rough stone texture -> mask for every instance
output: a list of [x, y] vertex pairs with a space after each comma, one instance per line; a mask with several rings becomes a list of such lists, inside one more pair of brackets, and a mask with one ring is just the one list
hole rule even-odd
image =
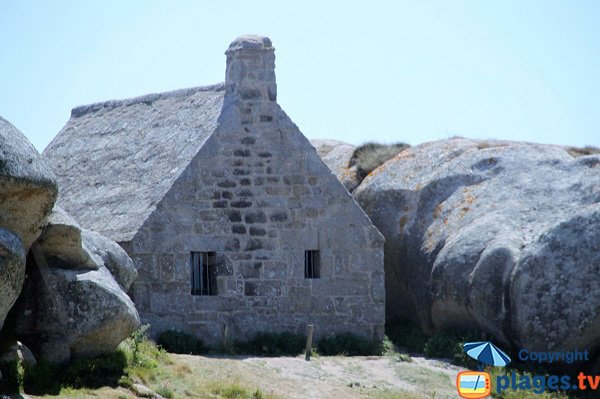
[[[539, 349], [544, 346], [556, 348], [597, 348], [600, 338], [600, 299], [600, 208], [598, 168], [596, 167], [596, 180], [590, 179], [586, 190], [593, 190], [597, 193], [596, 203], [573, 213], [546, 231], [525, 249], [512, 275], [512, 283], [510, 287], [510, 299], [516, 304], [512, 306], [511, 322], [515, 334], [524, 345], [536, 345]], [[595, 156], [596, 165], [600, 163], [600, 158]], [[521, 307], [517, 304], [529, 304]]]
[[95, 260], [96, 265], [104, 265], [124, 291], [127, 292], [137, 277], [138, 274], [132, 259], [128, 255], [117, 243], [95, 232], [87, 230], [83, 230], [82, 235], [85, 246]]
[[140, 384], [131, 384], [131, 389], [138, 397], [156, 399], [164, 399], [164, 397], [160, 395], [148, 387], [144, 385]]
[[[227, 58], [225, 90], [231, 97], [236, 96], [243, 101], [276, 101], [277, 91], [275, 75], [275, 61], [274, 48], [269, 38], [255, 35], [246, 35], [238, 38], [233, 41], [225, 53]], [[259, 122], [268, 122], [273, 115], [259, 115]]]
[[34, 240], [39, 236], [44, 219], [51, 209], [56, 197], [57, 189], [54, 176], [45, 162], [23, 134], [6, 120], [0, 117], [0, 329], [2, 328], [6, 315], [16, 300], [21, 290], [25, 275], [25, 254]]
[[[183, 170], [156, 203], [146, 219], [133, 226], [135, 235], [116, 229], [107, 235], [118, 240], [134, 261], [139, 274], [130, 291], [144, 323], [151, 323], [153, 333], [172, 328], [196, 334], [211, 343], [220, 342], [226, 326], [231, 339], [245, 339], [260, 331], [304, 331], [307, 323], [315, 323], [317, 338], [332, 332], [350, 331], [368, 337], [382, 338], [384, 321], [383, 238], [365, 214], [318, 156], [316, 151], [277, 104], [273, 47], [266, 37], [244, 37], [234, 41], [227, 51], [225, 93], [215, 129], [195, 147], [197, 152], [190, 161], [171, 160], [168, 167]], [[72, 149], [69, 141], [90, 136], [86, 151], [99, 151], [97, 134], [113, 135], [116, 148], [120, 138], [137, 134], [137, 128], [122, 127], [122, 114], [128, 114], [128, 120], [143, 119], [157, 104], [153, 103], [141, 108], [114, 107], [110, 113], [87, 114], [92, 131], [72, 119], [60, 133], [62, 145]], [[65, 188], [67, 210], [77, 216], [82, 211], [86, 216], [79, 221], [85, 227], [105, 223], [102, 215], [115, 213], [112, 202], [105, 200], [85, 210], [87, 198], [97, 193], [79, 182], [72, 188], [70, 182], [89, 172], [58, 167], [56, 172]], [[217, 296], [191, 296], [191, 251], [217, 252]], [[213, 107], [198, 102], [193, 115], [183, 114], [176, 122], [163, 115], [170, 112], [166, 106], [161, 110], [164, 120], [156, 120], [174, 132], [168, 145], [182, 151], [187, 144], [176, 130], [212, 112]], [[144, 173], [154, 174], [127, 152], [122, 156], [143, 170], [122, 174], [115, 172], [106, 177], [108, 186], [129, 185], [132, 178], [141, 178], [143, 192], [153, 189], [151, 180], [142, 179]], [[304, 279], [304, 250], [320, 250], [321, 279]], [[145, 140], [139, 140], [139, 145], [128, 151], [145, 153], [150, 158], [158, 148], [144, 148]], [[55, 146], [44, 151], [54, 165], [63, 155], [55, 156]], [[92, 159], [85, 167], [95, 170], [97, 159]]]
[[0, 228], [0, 331], [2, 328], [6, 316], [20, 294], [25, 276], [25, 254], [20, 240], [18, 236], [10, 231]]
[[44, 219], [51, 210], [57, 195], [57, 188], [54, 176], [49, 166], [23, 134], [6, 120], [0, 117], [0, 226], [16, 233], [21, 239], [25, 251], [40, 234]]
[[350, 193], [360, 184], [356, 171], [356, 167], [349, 167], [350, 160], [356, 148], [350, 144], [341, 141], [322, 139], [316, 139], [310, 141], [323, 161], [340, 181]]
[[314, 147], [318, 154], [322, 159], [334, 150], [339, 147], [351, 147], [353, 150], [355, 147], [348, 143], [336, 140], [330, 139], [311, 139], [310, 144]]
[[112, 352], [122, 340], [128, 337], [139, 325], [139, 318], [133, 302], [125, 293], [137, 275], [132, 262], [123, 249], [110, 240], [96, 233], [80, 229], [75, 221], [60, 209], [55, 209], [38, 242], [33, 244], [32, 251], [27, 261], [27, 279], [22, 293], [13, 312], [12, 327], [16, 334], [38, 351], [42, 357], [52, 362], [61, 363], [73, 356], [78, 357], [95, 356]]
[[81, 229], [77, 222], [59, 207], [55, 207], [50, 215], [42, 233], [37, 242], [45, 256], [47, 262], [50, 267], [55, 267], [86, 270], [97, 269], [98, 266], [82, 242], [82, 234]]
[[467, 140], [459, 138], [423, 144], [406, 150], [371, 173], [356, 191], [355, 196], [386, 238], [385, 257], [388, 318], [412, 317], [417, 319], [425, 330], [453, 328], [478, 328], [522, 348], [540, 350], [585, 348], [591, 351], [597, 347], [600, 336], [600, 276], [598, 269], [600, 262], [600, 158], [596, 156], [573, 158], [561, 147], [512, 142]]
[[33, 271], [24, 289], [25, 296], [23, 304], [18, 303], [20, 314], [15, 329], [25, 342], [35, 345], [42, 357], [52, 362], [59, 363], [66, 361], [71, 357], [90, 357], [110, 353], [139, 326], [139, 318], [134, 305], [104, 266], [96, 270], [83, 271], [60, 269], [48, 269], [48, 273], [44, 276], [38, 272]]

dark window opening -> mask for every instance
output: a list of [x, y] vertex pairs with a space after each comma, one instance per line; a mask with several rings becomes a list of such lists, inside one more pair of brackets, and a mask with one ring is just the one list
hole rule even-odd
[[192, 284], [191, 295], [217, 295], [216, 274], [216, 252], [192, 252], [190, 257], [191, 269], [191, 282]]
[[319, 250], [306, 250], [305, 253], [305, 270], [304, 272], [305, 278], [309, 278], [311, 279], [316, 278], [320, 278], [320, 267]]

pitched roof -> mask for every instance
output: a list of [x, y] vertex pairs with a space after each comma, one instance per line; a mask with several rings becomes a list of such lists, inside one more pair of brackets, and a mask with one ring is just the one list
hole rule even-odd
[[224, 84], [186, 89], [117, 101], [111, 101], [73, 108], [70, 120], [42, 153], [60, 180], [58, 204], [68, 212], [76, 216], [82, 227], [94, 230], [119, 242], [130, 240], [216, 128], [224, 97]]

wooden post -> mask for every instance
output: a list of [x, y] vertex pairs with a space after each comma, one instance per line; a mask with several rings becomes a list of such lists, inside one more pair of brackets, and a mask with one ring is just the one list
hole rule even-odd
[[310, 362], [310, 358], [312, 349], [312, 344], [314, 328], [314, 325], [310, 324], [307, 327], [307, 340], [306, 345], [305, 360]]
[[222, 347], [224, 351], [229, 351], [229, 339], [228, 328], [228, 324], [225, 324], [222, 330]]

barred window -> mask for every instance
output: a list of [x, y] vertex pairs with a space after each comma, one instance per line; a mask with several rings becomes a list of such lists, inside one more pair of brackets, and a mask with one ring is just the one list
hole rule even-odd
[[216, 274], [216, 252], [191, 252], [190, 260], [191, 270], [191, 295], [217, 295]]
[[318, 250], [306, 250], [305, 253], [305, 270], [304, 274], [306, 278], [314, 279], [315, 278], [320, 278], [320, 258]]

